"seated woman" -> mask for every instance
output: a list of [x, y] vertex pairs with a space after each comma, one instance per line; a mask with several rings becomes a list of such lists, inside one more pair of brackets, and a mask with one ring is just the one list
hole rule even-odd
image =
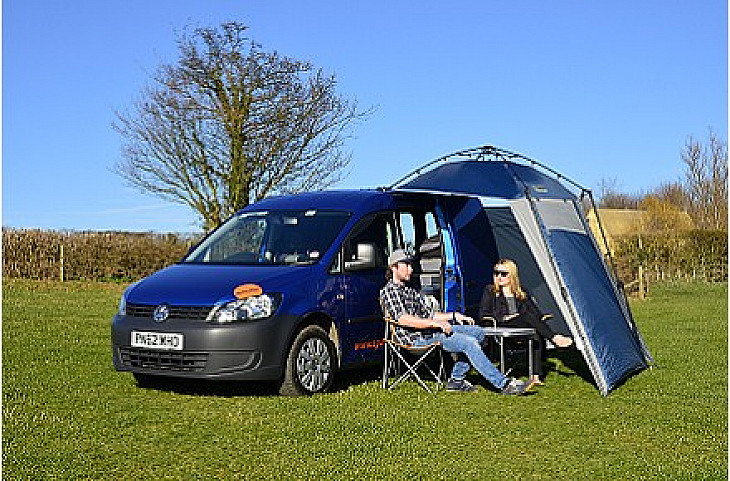
[[533, 383], [542, 384], [541, 379], [544, 375], [542, 364], [546, 338], [558, 347], [570, 347], [574, 341], [569, 337], [554, 332], [544, 321], [545, 316], [541, 313], [531, 298], [523, 289], [520, 282], [516, 263], [509, 259], [500, 259], [494, 268], [493, 284], [486, 286], [481, 299], [479, 318], [479, 322], [484, 325], [488, 324], [485, 318], [494, 318], [498, 327], [525, 327], [534, 328], [537, 332], [539, 337], [538, 342], [533, 343], [532, 369], [533, 375], [532, 379]]

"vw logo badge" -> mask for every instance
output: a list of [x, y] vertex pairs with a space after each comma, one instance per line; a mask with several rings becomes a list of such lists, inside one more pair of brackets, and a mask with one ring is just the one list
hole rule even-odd
[[154, 321], [159, 322], [164, 322], [168, 317], [170, 312], [168, 304], [161, 304], [156, 307], [153, 313], [153, 317]]

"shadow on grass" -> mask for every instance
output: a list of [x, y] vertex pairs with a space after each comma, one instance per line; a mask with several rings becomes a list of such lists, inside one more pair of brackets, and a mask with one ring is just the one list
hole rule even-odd
[[590, 384], [595, 386], [595, 382], [583, 356], [577, 349], [571, 348], [567, 349], [555, 349], [550, 351], [545, 365], [547, 374], [552, 374], [564, 377], [570, 377], [577, 376]]
[[[547, 377], [555, 375], [563, 377], [572, 377], [577, 376], [590, 384], [595, 385], [593, 377], [581, 353], [577, 350], [573, 348], [565, 349], [552, 349], [547, 352], [547, 358], [543, 360], [543, 369]], [[506, 375], [513, 377], [525, 377], [529, 376], [528, 367], [527, 349], [506, 349], [505, 363], [507, 367]], [[498, 351], [490, 354], [490, 359], [499, 359]]]
[[336, 377], [331, 392], [339, 392], [347, 390], [351, 387], [382, 380], [382, 364], [374, 364], [367, 366], [340, 371]]
[[[145, 389], [150, 389], [186, 395], [230, 397], [245, 397], [278, 396], [280, 383], [273, 381], [223, 381], [159, 377], [153, 376], [137, 375], [135, 378], [139, 387]], [[544, 365], [547, 376], [555, 375], [565, 377], [578, 376], [590, 384], [595, 385], [592, 375], [580, 352], [574, 349], [550, 350]], [[354, 386], [380, 381], [382, 374], [382, 364], [372, 365], [338, 372], [329, 392], [343, 392]], [[507, 374], [516, 377], [527, 376], [527, 360], [519, 358], [525, 353], [519, 353], [509, 357], [510, 365], [516, 367]], [[498, 391], [477, 374], [468, 379], [474, 383], [494, 392]], [[444, 356], [445, 372], [450, 373], [454, 361], [448, 356]]]
[[[552, 349], [548, 351], [547, 359], [543, 361], [543, 365], [547, 380], [552, 376], [557, 376], [567, 378], [578, 377], [587, 383], [598, 389], [597, 384], [581, 352], [574, 348], [569, 348], [565, 349]], [[526, 353], [521, 352], [511, 356], [509, 360], [514, 369], [508, 371], [508, 376], [519, 377], [528, 377]], [[644, 368], [639, 368], [634, 371], [627, 373], [624, 378], [617, 382], [611, 387], [611, 391], [615, 391], [625, 384], [627, 381], [644, 370]], [[659, 367], [656, 363], [650, 367], [655, 369]]]
[[[138, 388], [149, 389], [186, 395], [225, 397], [241, 397], [278, 396], [280, 383], [275, 381], [222, 381], [199, 379], [171, 378], [137, 374], [135, 378]], [[350, 369], [338, 372], [331, 387], [330, 392], [337, 392], [344, 391], [354, 386], [379, 380], [382, 373], [382, 368], [379, 364], [355, 369]]]
[[157, 376], [136, 375], [135, 378], [138, 388], [148, 389], [186, 395], [226, 397], [269, 396], [278, 395], [278, 383], [272, 382], [230, 381], [222, 381], [198, 379], [172, 378]]

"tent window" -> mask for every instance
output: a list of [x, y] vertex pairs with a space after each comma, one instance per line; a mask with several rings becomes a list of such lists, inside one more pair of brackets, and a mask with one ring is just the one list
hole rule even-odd
[[542, 221], [548, 230], [561, 230], [586, 234], [584, 226], [579, 217], [574, 204], [570, 201], [558, 200], [548, 200], [544, 199], [535, 203]]

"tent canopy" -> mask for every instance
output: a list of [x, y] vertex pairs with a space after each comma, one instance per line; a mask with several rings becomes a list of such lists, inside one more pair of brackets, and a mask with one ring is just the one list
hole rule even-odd
[[[577, 196], [572, 191], [578, 189], [582, 201], [585, 193], [592, 203], [590, 191], [542, 164], [515, 153], [489, 146], [485, 146], [448, 155], [426, 165], [394, 184], [390, 189], [406, 192], [428, 192], [450, 196], [457, 195], [482, 199], [482, 209], [470, 209], [459, 212], [460, 223], [453, 226], [456, 238], [468, 238], [458, 225], [471, 229], [480, 222], [492, 231], [491, 236], [484, 232], [476, 238], [494, 240], [467, 246], [461, 259], [463, 273], [468, 278], [479, 270], [469, 264], [474, 258], [510, 257], [519, 261], [522, 280], [534, 294], [543, 295], [543, 304], [558, 310], [561, 318], [570, 330], [592, 373], [601, 392], [605, 395], [634, 372], [644, 369], [652, 359], [635, 325], [625, 298], [596, 244]], [[496, 199], [503, 201], [502, 209], [494, 209], [484, 199]], [[473, 252], [479, 249], [485, 250], [485, 256], [479, 257]], [[475, 284], [474, 279], [465, 279], [467, 284]]]
[[523, 197], [527, 194], [536, 198], [550, 198], [571, 199], [576, 197], [558, 181], [529, 166], [523, 165], [508, 161], [493, 161], [487, 162], [476, 160], [465, 160], [440, 165], [425, 173], [403, 184], [398, 186], [398, 190], [447, 192], [480, 196], [497, 197], [507, 199], [515, 199]]

